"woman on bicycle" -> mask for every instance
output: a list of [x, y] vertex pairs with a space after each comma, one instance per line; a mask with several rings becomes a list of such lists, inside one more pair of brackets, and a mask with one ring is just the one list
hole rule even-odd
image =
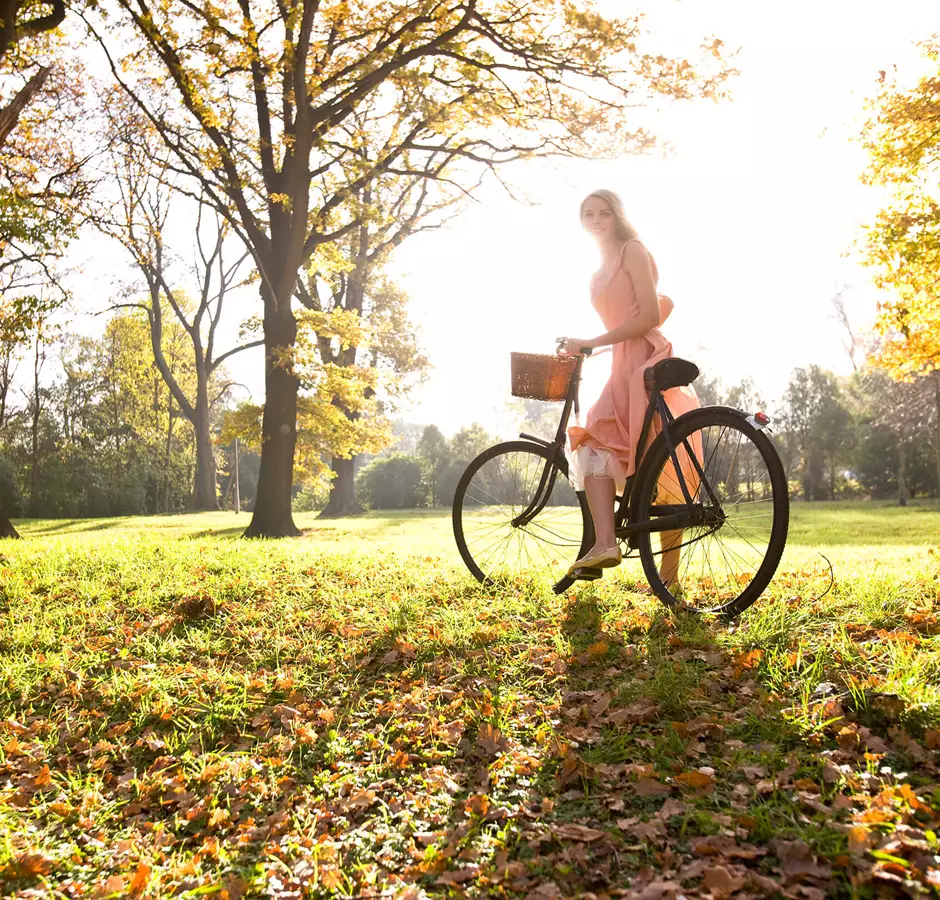
[[[597, 190], [581, 202], [580, 215], [583, 228], [597, 241], [603, 265], [591, 278], [591, 301], [607, 331], [594, 338], [567, 338], [562, 352], [576, 354], [585, 349], [613, 345], [612, 375], [596, 403], [588, 411], [585, 426], [572, 426], [568, 429], [571, 476], [576, 489], [585, 490], [597, 537], [594, 546], [571, 566], [570, 575], [578, 568], [600, 568], [619, 565], [622, 556], [615, 534], [614, 511], [615, 496], [623, 493], [626, 478], [633, 474], [639, 449], [636, 445], [648, 402], [642, 374], [648, 366], [673, 355], [672, 347], [659, 329], [674, 307], [670, 299], [657, 293], [658, 272], [656, 263], [625, 216], [621, 199], [611, 190]], [[662, 532], [660, 573], [667, 587], [677, 581], [681, 532]], [[676, 417], [700, 405], [693, 389], [689, 386], [669, 389], [663, 396]], [[669, 502], [671, 491], [660, 484], [661, 501]]]

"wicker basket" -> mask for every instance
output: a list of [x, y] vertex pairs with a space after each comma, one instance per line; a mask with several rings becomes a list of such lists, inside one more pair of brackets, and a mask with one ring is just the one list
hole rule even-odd
[[549, 401], [560, 401], [566, 398], [571, 377], [577, 362], [577, 356], [563, 357], [544, 354], [518, 353], [513, 352], [511, 356], [511, 392], [514, 396]]

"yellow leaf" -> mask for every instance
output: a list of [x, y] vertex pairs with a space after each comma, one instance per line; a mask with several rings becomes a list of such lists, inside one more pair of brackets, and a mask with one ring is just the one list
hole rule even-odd
[[141, 861], [138, 865], [127, 889], [129, 893], [134, 894], [142, 892], [146, 887], [149, 880], [151, 869], [147, 864]]
[[862, 825], [852, 826], [848, 833], [848, 844], [850, 852], [854, 854], [862, 853], [868, 848], [870, 841], [870, 831]]
[[697, 770], [692, 770], [676, 776], [676, 781], [686, 786], [699, 789], [712, 786], [715, 782], [714, 777], [708, 773]]

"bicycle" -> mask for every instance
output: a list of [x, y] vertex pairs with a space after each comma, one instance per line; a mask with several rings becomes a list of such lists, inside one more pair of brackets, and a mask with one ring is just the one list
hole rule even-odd
[[[781, 460], [766, 432], [769, 416], [721, 406], [700, 407], [675, 418], [662, 397], [667, 389], [691, 384], [700, 373], [695, 363], [672, 356], [644, 370], [648, 401], [637, 450], [637, 464], [615, 504], [616, 535], [626, 558], [638, 555], [651, 590], [668, 607], [734, 618], [753, 603], [772, 581], [787, 538], [789, 511], [788, 486]], [[567, 567], [594, 545], [593, 523], [584, 493], [575, 491], [568, 477], [568, 462], [563, 452], [570, 413], [578, 414], [582, 363], [590, 351], [581, 354], [569, 357], [513, 353], [513, 395], [546, 400], [564, 400], [560, 422], [552, 441], [523, 432], [518, 439], [497, 444], [477, 456], [463, 473], [455, 493], [452, 518], [457, 547], [470, 572], [482, 583], [505, 583], [525, 574], [549, 579], [558, 595], [577, 581], [601, 578], [603, 569], [579, 569], [567, 575]], [[656, 562], [664, 551], [679, 551], [678, 579], [666, 585]], [[654, 549], [652, 535], [660, 534], [659, 549]]]

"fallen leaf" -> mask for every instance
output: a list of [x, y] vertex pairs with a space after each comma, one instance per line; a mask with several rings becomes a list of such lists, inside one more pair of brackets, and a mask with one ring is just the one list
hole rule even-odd
[[611, 723], [619, 725], [628, 724], [642, 724], [654, 721], [658, 718], [660, 709], [657, 703], [649, 699], [643, 699], [622, 709], [609, 713], [608, 719]]
[[249, 883], [239, 876], [230, 876], [225, 880], [224, 885], [221, 891], [219, 900], [241, 900], [249, 887]]
[[631, 785], [637, 796], [643, 797], [658, 796], [663, 796], [671, 793], [672, 789], [671, 785], [666, 784], [654, 778], [642, 777]]
[[472, 865], [462, 869], [446, 872], [440, 875], [435, 881], [436, 884], [444, 885], [453, 884], [459, 884], [474, 880], [479, 874], [479, 866]]
[[760, 662], [765, 655], [765, 651], [759, 648], [755, 648], [740, 656], [735, 661], [735, 678], [738, 679], [744, 670], [755, 668]]
[[501, 732], [490, 723], [483, 723], [480, 728], [477, 741], [477, 745], [489, 754], [494, 755], [501, 750], [505, 749], [507, 743]]
[[109, 739], [119, 737], [131, 730], [131, 722], [124, 722], [119, 725], [115, 725], [107, 730], [104, 734], [105, 737]]
[[136, 894], [142, 892], [146, 887], [149, 880], [151, 869], [147, 864], [141, 861], [138, 865], [127, 888], [128, 892], [132, 894]]
[[112, 875], [105, 880], [98, 888], [96, 893], [101, 896], [106, 896], [112, 894], [124, 895], [127, 880], [126, 876], [120, 875]]
[[604, 641], [600, 641], [587, 647], [585, 652], [590, 656], [596, 658], [606, 656], [610, 646]]
[[787, 841], [775, 838], [771, 843], [771, 848], [780, 861], [780, 871], [786, 876], [787, 880], [798, 880], [804, 877], [821, 878], [830, 878], [832, 869], [827, 865], [821, 865], [815, 859], [808, 844], [801, 840]]
[[48, 874], [51, 870], [51, 860], [40, 854], [26, 852], [20, 854], [10, 861], [0, 872], [7, 879], [27, 878], [34, 878], [38, 876]]
[[486, 794], [478, 793], [469, 797], [464, 804], [464, 809], [466, 813], [479, 816], [485, 816], [490, 806], [490, 802], [489, 798]]
[[322, 868], [319, 874], [319, 881], [322, 886], [330, 891], [339, 891], [343, 886], [344, 880], [341, 870], [335, 866]]
[[552, 831], [555, 835], [563, 838], [585, 842], [590, 842], [599, 839], [605, 835], [604, 831], [573, 823], [562, 823], [552, 827]]
[[352, 794], [345, 802], [345, 806], [350, 809], [365, 809], [372, 805], [376, 798], [376, 792], [371, 790], [359, 790]]
[[854, 854], [860, 854], [867, 850], [870, 843], [870, 833], [868, 829], [860, 825], [851, 827], [848, 833], [848, 846], [850, 851]]
[[671, 880], [658, 879], [643, 887], [632, 891], [626, 895], [630, 900], [674, 900], [684, 893], [680, 882]]
[[700, 770], [693, 770], [676, 775], [676, 781], [688, 787], [699, 789], [711, 787], [715, 784], [715, 779], [712, 775]]
[[727, 897], [744, 886], [745, 880], [742, 876], [733, 876], [726, 867], [718, 865], [706, 868], [703, 872], [703, 886], [709, 890], [714, 898], [723, 898]]
[[610, 705], [612, 698], [611, 694], [607, 692], [603, 692], [597, 701], [590, 706], [590, 712], [592, 717], [597, 717], [603, 714]]

